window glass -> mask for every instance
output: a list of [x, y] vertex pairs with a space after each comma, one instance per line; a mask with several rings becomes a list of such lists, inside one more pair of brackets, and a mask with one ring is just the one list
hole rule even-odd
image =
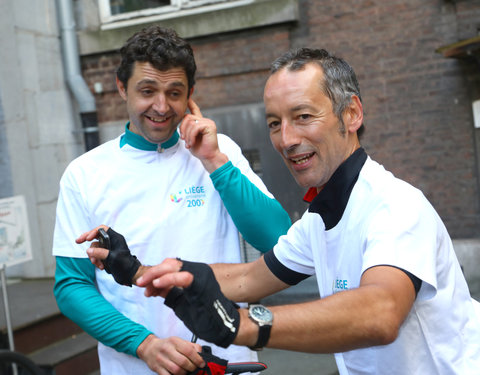
[[137, 11], [144, 9], [156, 8], [158, 7], [171, 5], [171, 0], [110, 0], [110, 7], [111, 15], [115, 15], [125, 13]]

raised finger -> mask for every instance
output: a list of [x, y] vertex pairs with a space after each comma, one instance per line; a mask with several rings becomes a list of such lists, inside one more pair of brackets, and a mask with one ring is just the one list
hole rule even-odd
[[192, 132], [192, 131], [196, 131], [197, 126], [196, 126], [199, 122], [199, 120], [195, 118], [195, 116], [191, 114], [186, 114], [184, 118], [179, 127], [181, 138], [185, 140], [186, 142], [186, 146], [189, 147], [189, 139], [191, 142]]
[[155, 288], [160, 289], [164, 289], [169, 288], [175, 286], [183, 288], [189, 287], [193, 281], [193, 275], [185, 270], [181, 272], [169, 273], [158, 278], [152, 279], [152, 284]]
[[187, 104], [190, 111], [192, 115], [199, 117], [203, 117], [199, 107], [193, 99], [194, 98], [190, 97]]
[[137, 279], [136, 284], [139, 286], [145, 286], [150, 283], [155, 279], [160, 277], [166, 274], [179, 271], [182, 265], [181, 261], [176, 259], [168, 258], [158, 265], [150, 267], [142, 276]]
[[76, 240], [76, 243], [80, 244], [86, 241], [91, 241], [95, 239], [97, 237], [99, 228], [103, 228], [106, 231], [108, 231], [109, 227], [105, 225], [101, 225], [89, 231], [85, 232], [79, 236]]

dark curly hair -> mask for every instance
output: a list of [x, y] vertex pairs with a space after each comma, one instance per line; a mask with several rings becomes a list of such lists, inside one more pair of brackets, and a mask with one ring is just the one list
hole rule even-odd
[[163, 28], [157, 25], [154, 25], [143, 29], [129, 38], [120, 50], [121, 58], [121, 62], [117, 70], [117, 76], [126, 88], [127, 83], [132, 74], [135, 61], [151, 63], [157, 70], [164, 71], [174, 68], [183, 68], [187, 76], [189, 92], [195, 83], [196, 62], [193, 55], [193, 51], [189, 43], [180, 37], [173, 29], [167, 28]]
[[[333, 55], [324, 49], [299, 48], [290, 50], [275, 60], [271, 65], [270, 73], [273, 74], [281, 69], [285, 68], [291, 71], [297, 71], [303, 69], [307, 63], [316, 63], [322, 68], [324, 75], [324, 80], [320, 84], [325, 95], [327, 95], [332, 103], [334, 113], [343, 125], [342, 115], [344, 111], [350, 103], [352, 95], [356, 95], [362, 101], [359, 85], [353, 68], [343, 59]], [[357, 130], [358, 137], [362, 135], [365, 129], [364, 124]]]

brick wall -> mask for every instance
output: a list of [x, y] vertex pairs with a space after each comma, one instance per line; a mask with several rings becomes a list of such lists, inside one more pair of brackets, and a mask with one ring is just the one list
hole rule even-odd
[[[453, 237], [478, 237], [480, 225], [479, 189], [475, 154], [472, 113], [471, 108], [472, 92], [478, 92], [480, 70], [474, 61], [447, 59], [434, 51], [439, 47], [477, 35], [480, 24], [480, 0], [466, 1], [424, 0], [299, 0], [300, 20], [296, 25], [275, 26], [190, 40], [197, 58], [198, 72], [195, 97], [202, 109], [261, 102], [264, 83], [272, 60], [290, 47], [307, 46], [325, 48], [345, 58], [356, 70], [360, 84], [366, 115], [365, 123], [367, 130], [362, 141], [369, 154], [401, 178], [420, 188], [436, 208]], [[126, 110], [115, 90], [114, 71], [119, 58], [115, 53], [83, 57], [82, 64], [85, 77], [92, 88], [94, 82], [103, 82], [104, 93], [96, 96], [100, 123], [126, 119]]]

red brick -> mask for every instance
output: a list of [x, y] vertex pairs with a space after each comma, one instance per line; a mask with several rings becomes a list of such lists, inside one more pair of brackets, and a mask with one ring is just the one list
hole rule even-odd
[[[436, 208], [453, 237], [478, 237], [480, 225], [479, 179], [474, 146], [471, 101], [480, 97], [480, 70], [472, 60], [459, 61], [445, 58], [435, 51], [438, 47], [476, 36], [480, 25], [480, 0], [447, 2], [443, 0], [322, 0], [299, 0], [301, 20], [295, 25], [281, 25], [201, 38], [192, 40], [198, 67], [197, 85], [194, 97], [202, 108], [209, 108], [261, 102], [270, 63], [291, 46], [307, 46], [327, 49], [345, 58], [356, 70], [363, 96], [366, 132], [361, 142], [370, 154], [398, 176], [420, 188]], [[100, 122], [126, 120], [127, 115], [124, 104], [116, 92], [114, 76], [119, 59], [117, 53], [83, 57], [82, 64], [84, 75], [90, 87], [96, 82], [102, 82], [105, 92], [96, 96]]]

